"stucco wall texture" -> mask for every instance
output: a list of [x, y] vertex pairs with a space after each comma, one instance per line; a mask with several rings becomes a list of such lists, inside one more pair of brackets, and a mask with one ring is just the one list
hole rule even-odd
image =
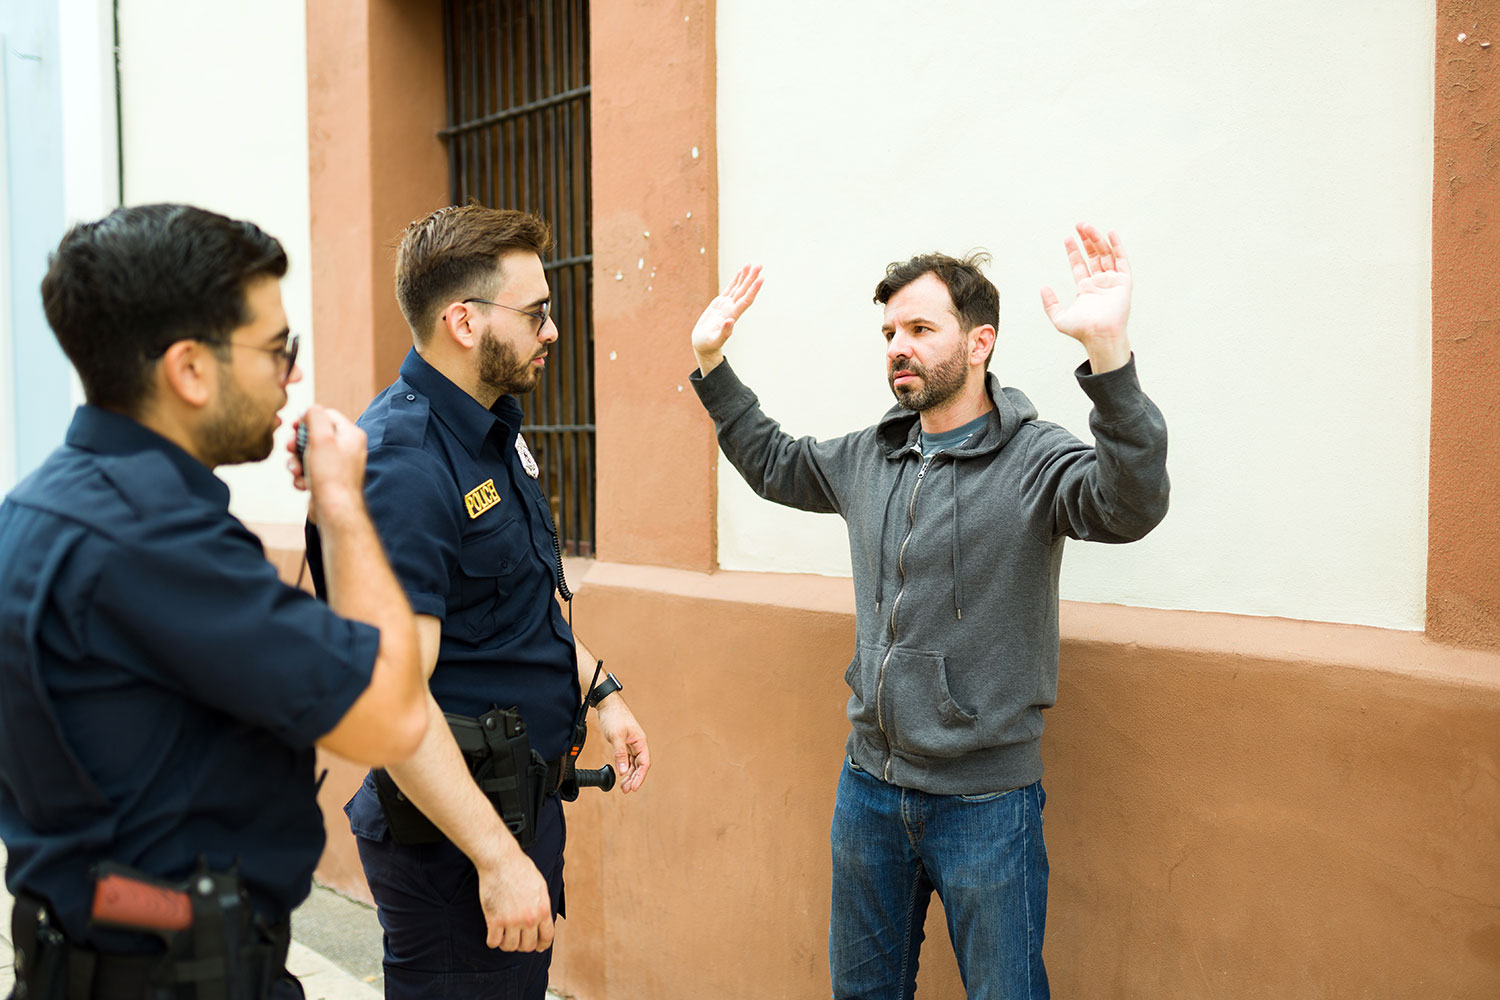
[[[1053, 861], [1047, 954], [1055, 995], [1102, 998], [1394, 997], [1500, 996], [1500, 506], [1493, 215], [1500, 181], [1491, 49], [1477, 41], [1500, 37], [1497, 3], [1439, 3], [1435, 19], [1417, 28], [1432, 131], [1407, 129], [1420, 152], [1435, 140], [1430, 196], [1421, 196], [1431, 229], [1365, 231], [1356, 215], [1336, 237], [1370, 260], [1431, 259], [1432, 303], [1401, 276], [1402, 318], [1432, 342], [1402, 372], [1399, 408], [1430, 388], [1431, 452], [1404, 444], [1387, 456], [1403, 500], [1403, 547], [1425, 532], [1432, 542], [1357, 572], [1392, 572], [1415, 597], [1400, 628], [1087, 603], [1064, 604], [1059, 706], [1047, 715], [1046, 836]], [[853, 648], [850, 583], [845, 578], [721, 570], [712, 430], [686, 389], [686, 330], [718, 282], [722, 224], [718, 65], [726, 43], [711, 0], [626, 0], [592, 5], [600, 560], [570, 572], [577, 594], [573, 619], [626, 684], [628, 699], [651, 735], [655, 768], [645, 790], [629, 798], [588, 794], [570, 808], [568, 919], [561, 924], [553, 984], [583, 1000], [826, 996], [828, 822], [846, 724], [841, 672]], [[441, 48], [395, 45], [437, 6], [419, 0], [352, 0], [337, 17], [308, 5], [315, 308], [352, 291], [352, 317], [320, 324], [320, 373], [331, 358], [356, 358], [338, 402], [355, 409], [391, 376], [395, 343], [385, 247], [398, 228], [446, 188], [430, 159], [409, 156], [441, 116], [441, 88], [404, 107], [405, 126], [374, 129], [372, 97], [387, 75], [417, 90], [441, 71]], [[1328, 36], [1371, 56], [1411, 58], [1382, 18], [1432, 17], [1432, 7], [1343, 7], [1342, 33]], [[1274, 81], [1281, 67], [1257, 37], [1221, 33], [1164, 45], [1158, 61], [1209, 45]], [[962, 997], [940, 912], [930, 919], [919, 996]], [[357, 867], [345, 842], [332, 842], [320, 874], [359, 892]], [[332, 775], [324, 794], [332, 832], [353, 771]], [[1299, 592], [1341, 584], [1325, 565], [1288, 580]], [[1385, 492], [1358, 490], [1349, 519], [1380, 508]], [[1315, 14], [1303, 6], [1275, 5], [1294, 34]], [[841, 266], [837, 233], [816, 232], [835, 278]], [[1201, 419], [1192, 407], [1167, 408], [1174, 430]], [[1144, 18], [1179, 8], [1146, 0], [1129, 6]], [[353, 90], [318, 90], [351, 66]], [[1183, 364], [1158, 342], [1156, 371]], [[1286, 235], [1291, 252], [1307, 253], [1302, 229]], [[1093, 204], [1103, 210], [1128, 203], [1128, 190]], [[630, 280], [647, 254], [654, 281]], [[1215, 433], [1252, 435], [1255, 427], [1215, 425]], [[781, 280], [807, 288], [815, 275], [788, 273]], [[352, 99], [355, 121], [345, 125], [338, 110]], [[1228, 364], [1232, 381], [1238, 356], [1203, 358]]]

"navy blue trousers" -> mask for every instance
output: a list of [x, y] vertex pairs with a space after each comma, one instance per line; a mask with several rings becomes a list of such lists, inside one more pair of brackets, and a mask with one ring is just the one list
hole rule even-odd
[[[378, 841], [355, 837], [384, 933], [385, 997], [389, 1000], [470, 1000], [481, 997], [496, 1000], [544, 1000], [552, 952], [506, 952], [486, 946], [486, 924], [478, 900], [477, 873], [471, 862], [446, 839], [434, 844], [399, 846], [388, 839]], [[549, 796], [538, 820], [538, 839], [528, 853], [547, 881], [555, 918], [563, 909], [563, 851], [566, 837], [561, 801]]]

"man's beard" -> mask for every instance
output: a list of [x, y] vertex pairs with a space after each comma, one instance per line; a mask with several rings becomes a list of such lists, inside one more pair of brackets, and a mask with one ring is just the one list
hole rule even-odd
[[503, 394], [519, 394], [529, 392], [536, 388], [540, 371], [531, 364], [534, 357], [521, 362], [513, 345], [501, 342], [491, 334], [486, 333], [480, 340], [478, 360], [479, 364], [478, 376], [480, 383]]
[[271, 454], [274, 443], [274, 421], [263, 421], [254, 402], [236, 386], [232, 379], [221, 379], [223, 392], [214, 413], [206, 419], [198, 434], [198, 446], [201, 456], [211, 467], [261, 461]]
[[[899, 360], [888, 365], [888, 381], [898, 404], [904, 409], [919, 412], [943, 405], [958, 396], [965, 386], [968, 368], [964, 354], [964, 348], [962, 344], [950, 357], [939, 360], [930, 370], [913, 359]], [[903, 386], [899, 387], [894, 384], [894, 373], [897, 369], [907, 371], [922, 379], [918, 387]]]

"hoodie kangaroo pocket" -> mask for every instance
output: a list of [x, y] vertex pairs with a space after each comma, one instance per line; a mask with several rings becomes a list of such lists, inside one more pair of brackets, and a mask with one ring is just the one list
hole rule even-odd
[[980, 747], [983, 736], [977, 715], [954, 699], [949, 687], [945, 658], [941, 653], [896, 648], [889, 650], [883, 664], [884, 675], [880, 702], [887, 739], [894, 748], [915, 756], [946, 758], [960, 756]]

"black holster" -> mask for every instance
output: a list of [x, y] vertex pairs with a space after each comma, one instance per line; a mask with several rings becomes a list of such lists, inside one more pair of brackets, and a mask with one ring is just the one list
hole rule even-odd
[[[445, 713], [445, 717], [472, 776], [523, 849], [535, 844], [537, 818], [547, 795], [556, 791], [560, 763], [549, 764], [531, 749], [525, 723], [517, 708], [501, 709], [497, 707], [477, 718]], [[374, 769], [372, 779], [393, 840], [403, 846], [438, 842], [444, 838], [440, 830], [408, 799], [384, 769]]]
[[165, 950], [146, 954], [126, 954], [101, 951], [68, 938], [53, 921], [43, 901], [22, 892], [15, 899], [11, 923], [17, 976], [12, 1000], [265, 1000], [284, 973], [290, 938], [289, 922], [271, 926], [255, 916], [237, 876], [203, 869], [176, 887], [192, 896], [193, 925], [181, 932], [156, 932], [165, 943]]

